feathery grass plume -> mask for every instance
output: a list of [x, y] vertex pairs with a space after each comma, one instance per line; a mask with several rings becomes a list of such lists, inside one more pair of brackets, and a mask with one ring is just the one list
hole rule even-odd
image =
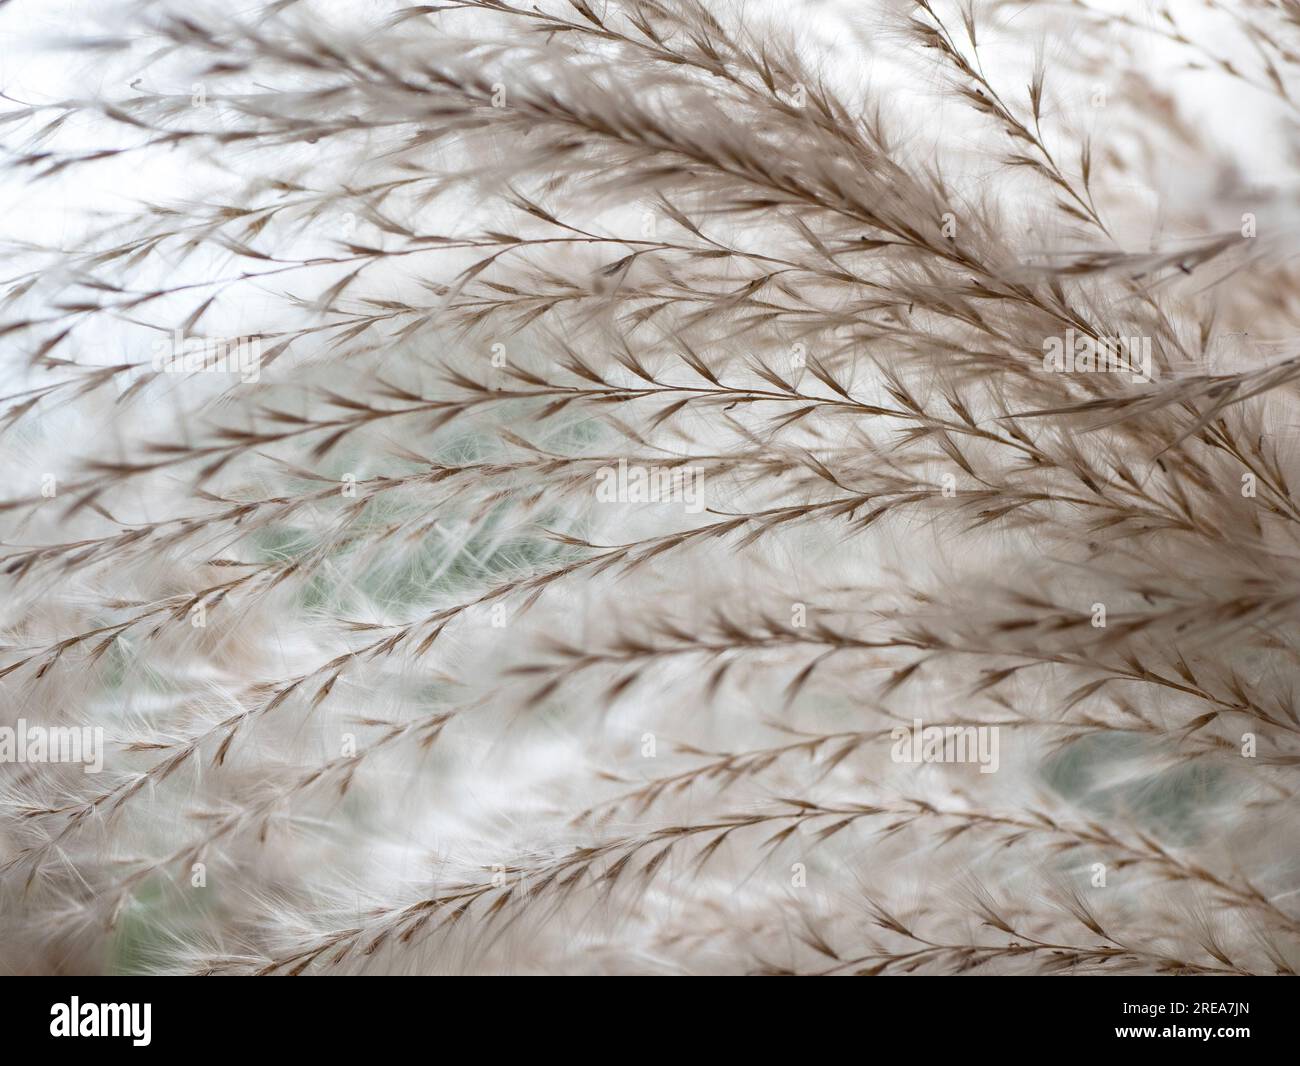
[[1295, 136], [1300, 115], [1300, 16], [1288, 0], [1114, 16], [1102, 2], [825, 4], [795, 32], [789, 6], [674, 0], [466, 0], [413, 6], [324, 2], [72, 4], [72, 20], [18, 1], [0, 12], [38, 57], [1, 89], [8, 247], [0, 306], [4, 495], [0, 500], [0, 963], [7, 972], [365, 973], [1292, 974], [1300, 964], [1295, 786], [1300, 768], [1300, 469], [1293, 427], [1300, 370]]

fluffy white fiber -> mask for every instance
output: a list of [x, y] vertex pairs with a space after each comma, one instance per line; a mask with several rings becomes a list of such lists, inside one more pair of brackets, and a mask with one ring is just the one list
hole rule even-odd
[[6, 251], [0, 315], [0, 971], [25, 973], [1292, 973], [1300, 961], [1295, 775], [1300, 754], [1300, 533], [1295, 163], [1300, 93], [1300, 7], [1292, 0], [1137, 7], [1088, 3], [750, 4], [671, 0], [549, 2], [29, 4], [0, 6], [16, 48], [2, 73]]

